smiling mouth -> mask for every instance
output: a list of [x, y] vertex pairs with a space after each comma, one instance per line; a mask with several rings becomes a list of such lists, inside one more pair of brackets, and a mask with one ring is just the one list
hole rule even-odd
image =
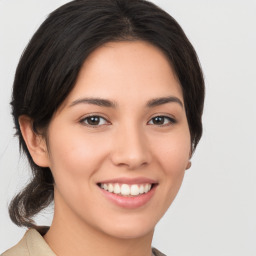
[[147, 194], [156, 184], [147, 183], [143, 184], [128, 184], [110, 183], [98, 183], [97, 185], [102, 189], [103, 189], [109, 192], [120, 196], [129, 197], [133, 197], [138, 196], [143, 194]]

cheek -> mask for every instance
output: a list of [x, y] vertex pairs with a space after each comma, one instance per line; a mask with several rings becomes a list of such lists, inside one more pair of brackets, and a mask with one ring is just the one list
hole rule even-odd
[[191, 152], [190, 147], [190, 135], [188, 129], [179, 133], [175, 133], [175, 137], [171, 135], [161, 141], [159, 141], [158, 145], [155, 150], [155, 154], [157, 154], [156, 159], [158, 159], [158, 164], [160, 165], [163, 172], [163, 175], [159, 183], [162, 184], [162, 188], [163, 201], [165, 201], [166, 209], [168, 208], [176, 196], [179, 190], [182, 183], [185, 171], [189, 161]]
[[184, 172], [190, 159], [191, 149], [190, 134], [188, 129], [184, 129], [179, 132], [172, 134], [161, 139], [157, 144], [155, 148], [155, 154], [157, 154], [156, 159], [158, 159], [163, 169], [167, 175], [179, 175], [179, 173]]
[[[90, 177], [97, 169], [104, 159], [107, 151], [106, 146], [108, 144], [103, 144], [100, 139], [98, 139], [93, 136], [85, 136], [82, 131], [65, 132], [65, 130], [63, 130], [50, 137], [50, 143], [49, 147], [50, 153], [50, 167], [52, 171], [57, 186], [64, 184], [69, 187], [73, 189], [78, 187], [78, 185], [87, 182]], [[99, 146], [100, 142], [102, 145]]]
[[[55, 182], [55, 204], [62, 205], [69, 205], [72, 209], [76, 209], [77, 212], [86, 212], [86, 206], [81, 206], [81, 202], [85, 202], [90, 203], [91, 199], [90, 195], [94, 188], [93, 178], [95, 173], [104, 160], [107, 152], [106, 145], [108, 144], [102, 144], [102, 141], [94, 136], [87, 136], [82, 132], [79, 131], [67, 132], [63, 129], [49, 138], [50, 143], [49, 147], [50, 151], [50, 166]], [[100, 142], [102, 145], [98, 146]]]

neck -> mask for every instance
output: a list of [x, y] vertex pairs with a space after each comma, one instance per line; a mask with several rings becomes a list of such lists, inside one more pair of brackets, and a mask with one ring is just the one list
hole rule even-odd
[[[112, 236], [92, 227], [88, 223], [84, 223], [81, 219], [72, 217], [68, 215], [68, 209], [62, 209], [59, 212], [55, 207], [55, 213], [51, 227], [44, 237], [45, 240], [57, 256], [58, 255], [65, 256], [72, 255], [81, 256], [90, 255], [101, 256], [105, 255], [120, 256], [152, 256], [151, 245], [153, 234], [153, 230], [149, 233], [143, 236], [134, 238], [121, 238]], [[64, 212], [66, 214], [60, 214]]]

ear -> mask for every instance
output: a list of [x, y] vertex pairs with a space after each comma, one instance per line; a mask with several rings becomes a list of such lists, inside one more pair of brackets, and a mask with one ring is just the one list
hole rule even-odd
[[47, 147], [45, 139], [42, 135], [38, 134], [33, 130], [31, 117], [30, 119], [29, 117], [23, 115], [19, 117], [19, 123], [22, 135], [28, 149], [33, 160], [36, 165], [43, 167], [49, 167], [49, 159]]
[[192, 166], [191, 161], [189, 161], [186, 167], [186, 171], [187, 170], [191, 167], [191, 164]]
[[190, 169], [192, 164], [190, 158], [191, 160], [192, 154], [192, 147], [191, 147], [189, 155], [189, 159], [186, 167], [186, 170]]

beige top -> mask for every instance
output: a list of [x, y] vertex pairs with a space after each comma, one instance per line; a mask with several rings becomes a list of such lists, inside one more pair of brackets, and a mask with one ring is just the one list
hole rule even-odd
[[[40, 228], [42, 229], [38, 231], [35, 229], [29, 229], [19, 243], [2, 254], [0, 255], [3, 256], [56, 256], [56, 255], [50, 248], [43, 238], [42, 235], [46, 233], [47, 228]], [[167, 256], [156, 250], [158, 249], [152, 248], [152, 252], [154, 256]]]

